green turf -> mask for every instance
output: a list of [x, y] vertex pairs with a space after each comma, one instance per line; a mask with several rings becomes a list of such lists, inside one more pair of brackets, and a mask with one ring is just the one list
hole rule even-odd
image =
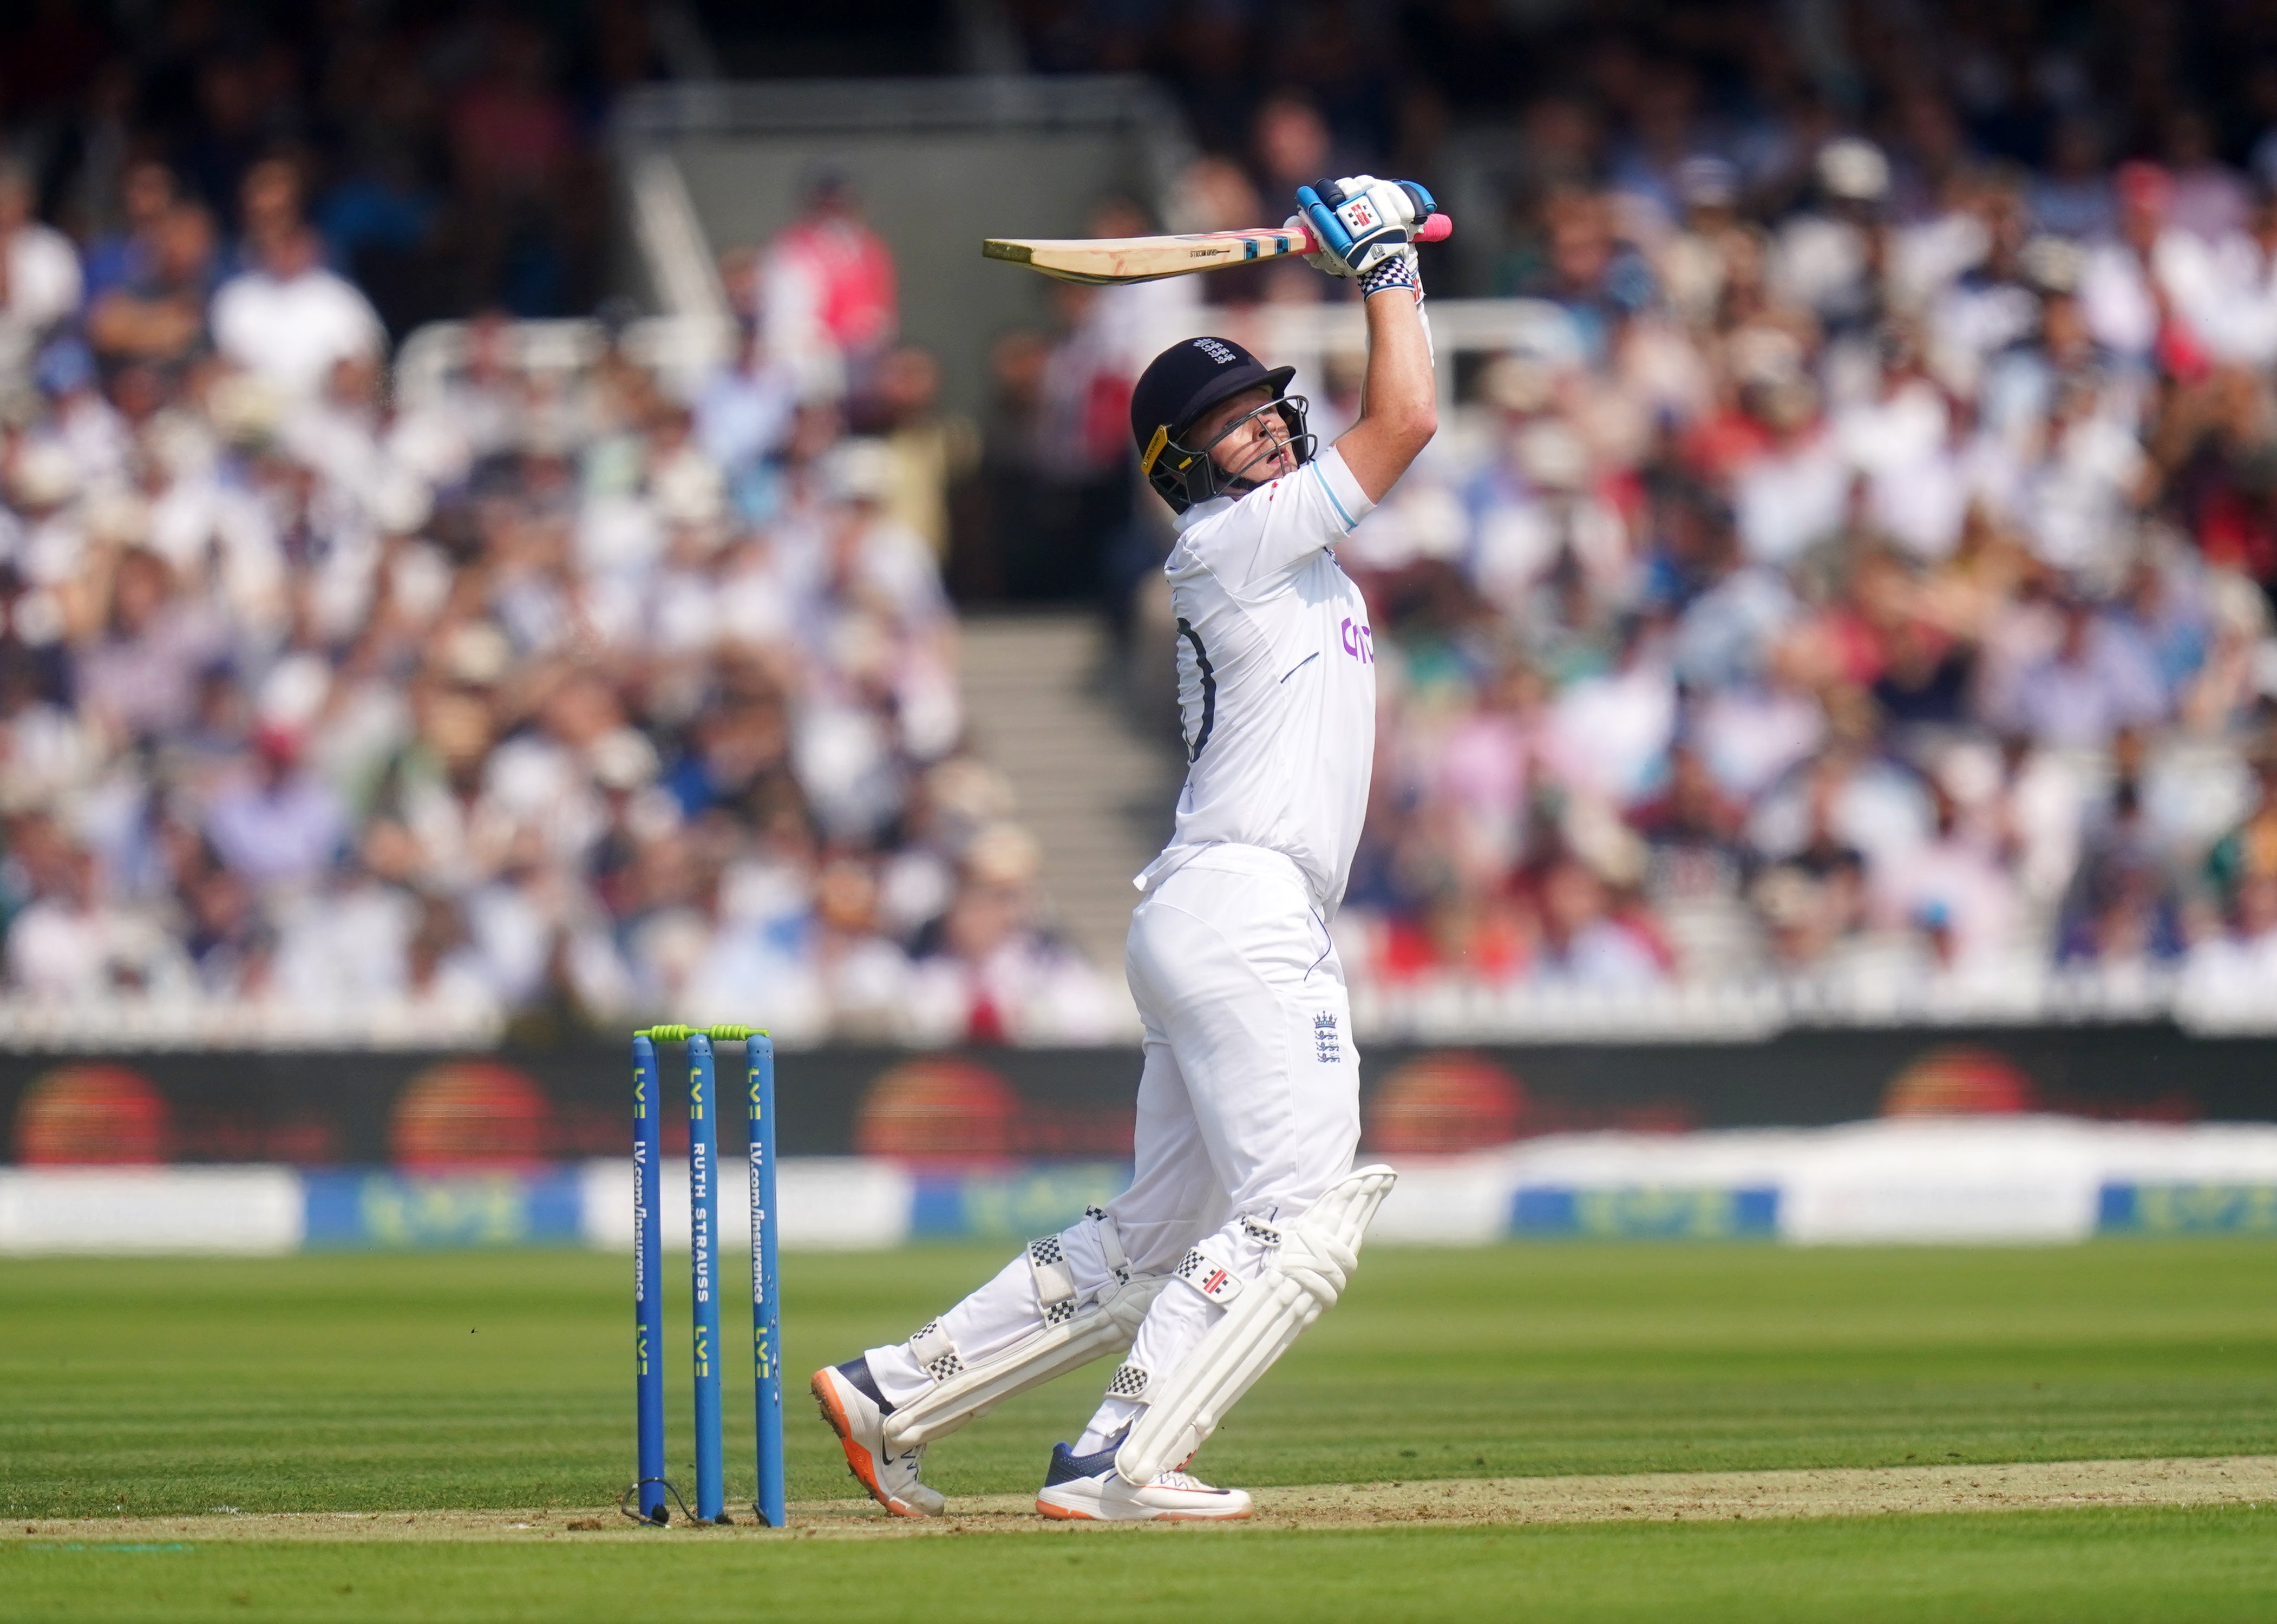
[[1647, 1524], [1299, 1532], [1187, 1528], [764, 1545], [659, 1533], [655, 1543], [564, 1544], [0, 1544], [0, 1579], [12, 1619], [581, 1620], [1161, 1620], [1167, 1618], [1647, 1620], [2217, 1620], [2266, 1619], [2277, 1605], [2277, 1509], [2110, 1510], [1726, 1524]]
[[[1588, 1246], [1371, 1252], [1345, 1299], [1236, 1413], [1202, 1460], [1216, 1479], [1248, 1485], [1364, 1479], [2277, 1452], [2277, 1244], [2225, 1239], [2022, 1250], [1801, 1251], [1764, 1246]], [[222, 1262], [8, 1261], [0, 1271], [0, 1507], [7, 1515], [600, 1504], [631, 1475], [628, 1260], [580, 1253], [491, 1253]], [[786, 1354], [792, 1373], [903, 1334], [1001, 1262], [998, 1251], [921, 1247], [893, 1254], [786, 1259]], [[928, 1474], [950, 1493], [1032, 1489], [1054, 1437], [1072, 1437], [1096, 1398], [1097, 1381], [1078, 1376], [1013, 1403], [935, 1450]], [[851, 1487], [795, 1379], [788, 1406], [792, 1497], [839, 1495]], [[670, 1270], [672, 1470], [689, 1475], [684, 1276]], [[730, 1496], [750, 1492], [749, 1383], [728, 1382]]]

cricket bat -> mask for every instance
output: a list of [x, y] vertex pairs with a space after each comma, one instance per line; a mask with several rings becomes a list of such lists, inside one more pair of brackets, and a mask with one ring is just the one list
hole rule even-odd
[[[1302, 223], [1291, 226], [1188, 234], [1090, 240], [985, 240], [983, 256], [1022, 264], [1058, 279], [1096, 285], [1112, 285], [1147, 281], [1288, 255], [1309, 255], [1321, 251], [1318, 238]], [[1425, 243], [1442, 241], [1452, 234], [1451, 219], [1436, 212], [1425, 219], [1414, 240]]]

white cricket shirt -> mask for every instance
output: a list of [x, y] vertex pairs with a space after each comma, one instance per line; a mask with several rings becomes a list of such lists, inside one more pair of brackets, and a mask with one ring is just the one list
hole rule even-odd
[[1165, 565], [1177, 621], [1179, 699], [1189, 766], [1171, 842], [1134, 883], [1147, 893], [1204, 848], [1225, 843], [1267, 849], [1294, 860], [1325, 919], [1340, 903], [1367, 806], [1375, 742], [1375, 694], [1372, 634], [1362, 594], [1336, 563], [1332, 549], [1374, 506], [1333, 446], [1298, 469], [1238, 499], [1213, 498], [1182, 515], [1179, 537]]

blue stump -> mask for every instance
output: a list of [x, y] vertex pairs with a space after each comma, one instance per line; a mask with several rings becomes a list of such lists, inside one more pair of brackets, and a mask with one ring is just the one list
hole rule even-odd
[[717, 1101], [713, 1052], [709, 1036], [698, 1033], [687, 1039], [689, 1064], [689, 1163], [691, 1226], [690, 1240], [694, 1334], [693, 1357], [697, 1493], [696, 1517], [704, 1522], [725, 1521], [719, 1354], [720, 1325], [717, 1288]]
[[750, 1205], [752, 1247], [751, 1271], [757, 1484], [754, 1512], [766, 1527], [786, 1526], [777, 1262], [777, 1236], [781, 1220], [776, 1192], [777, 1166], [773, 1056], [770, 1037], [753, 1032], [745, 1040], [748, 1081]]
[[645, 1034], [633, 1038], [633, 1213], [635, 1227], [637, 1505], [642, 1520], [660, 1523], [669, 1520], [666, 1499], [664, 1378], [661, 1353], [661, 1240], [656, 1182], [661, 1155], [660, 1105], [655, 1046]]

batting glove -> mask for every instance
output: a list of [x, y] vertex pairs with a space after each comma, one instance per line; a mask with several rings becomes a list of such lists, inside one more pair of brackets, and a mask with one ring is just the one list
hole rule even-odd
[[1436, 210], [1428, 191], [1415, 183], [1387, 181], [1362, 175], [1321, 182], [1297, 190], [1299, 215], [1323, 247], [1323, 253], [1306, 257], [1315, 267], [1334, 275], [1359, 278], [1386, 259], [1405, 255], [1412, 262], [1411, 235], [1415, 225]]

